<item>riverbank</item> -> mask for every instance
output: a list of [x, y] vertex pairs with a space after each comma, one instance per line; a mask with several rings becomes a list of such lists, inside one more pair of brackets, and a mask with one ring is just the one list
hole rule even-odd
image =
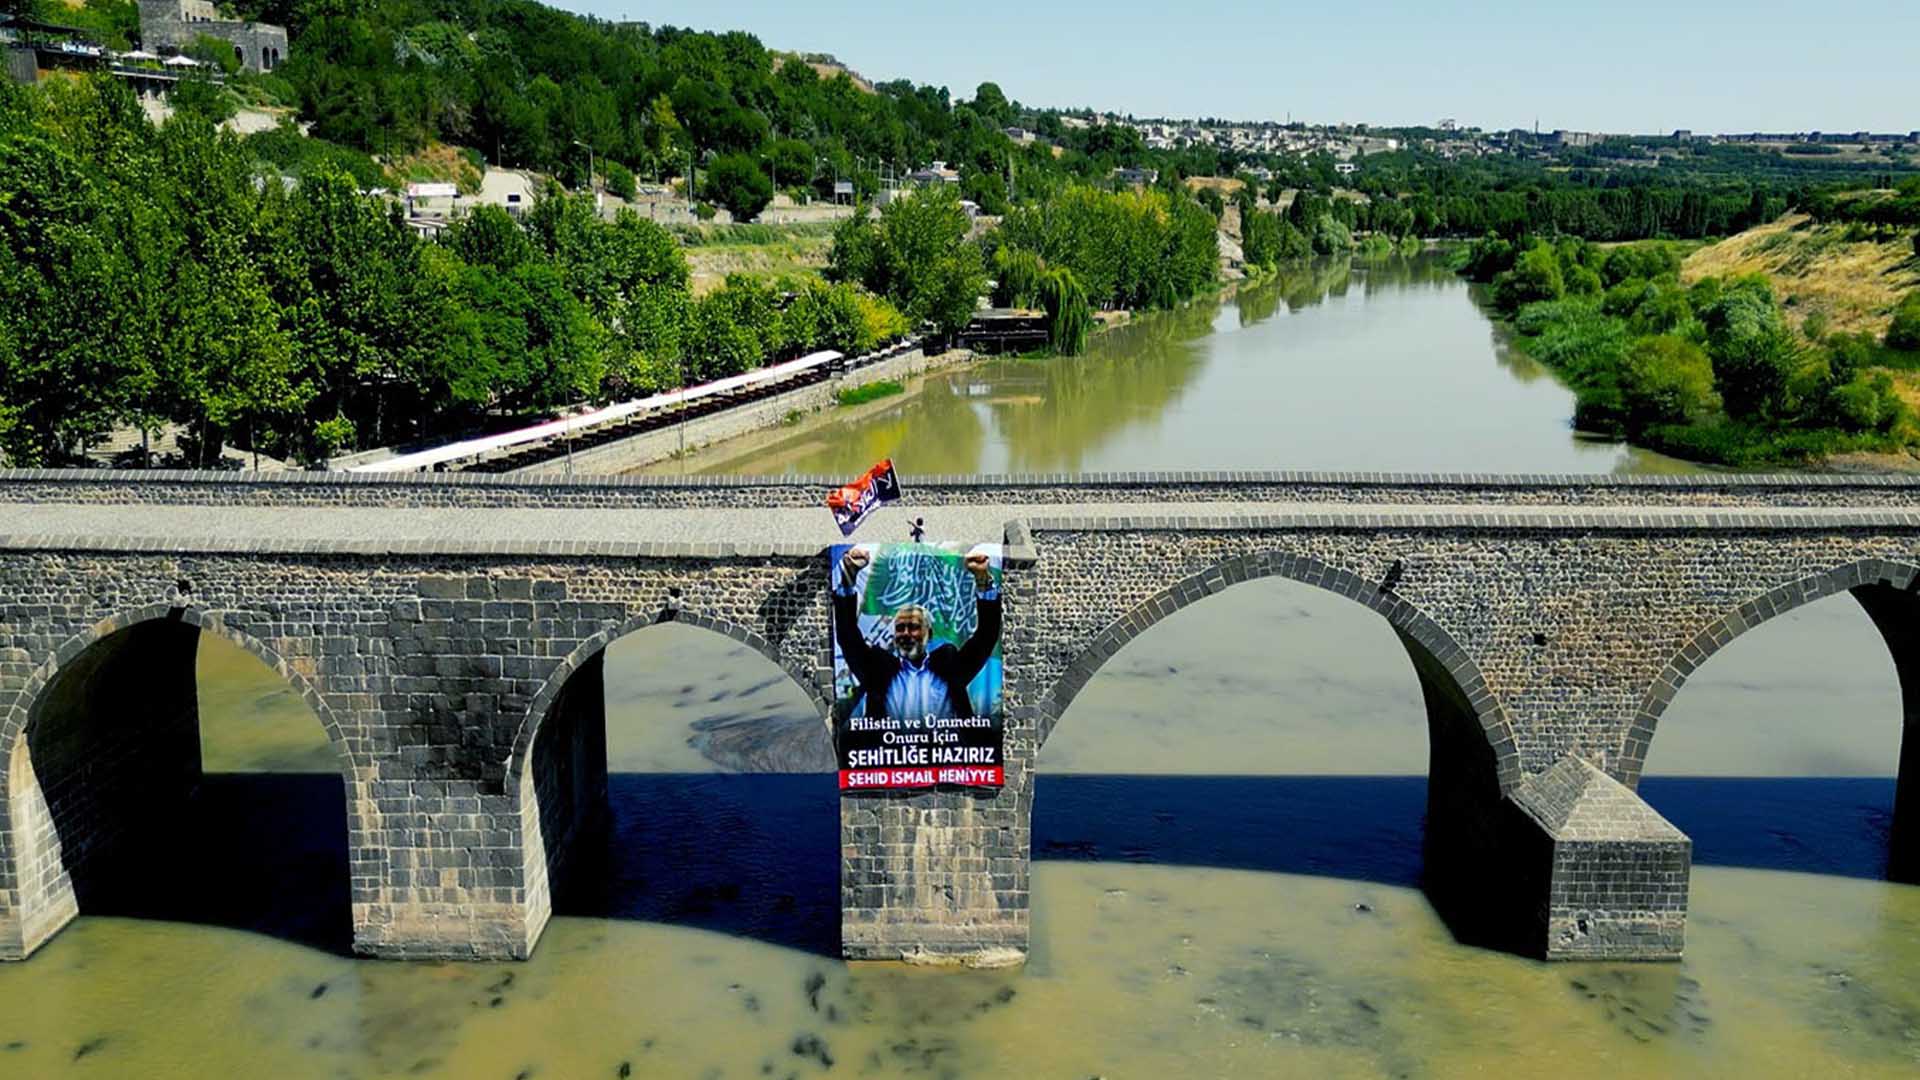
[[[907, 391], [857, 408], [826, 409], [646, 470], [708, 474], [852, 474], [889, 455], [905, 473], [1069, 473], [1158, 469], [1340, 469], [1485, 471], [1487, 461], [1509, 461], [1516, 472], [1697, 472], [1695, 465], [1568, 430], [1574, 395], [1536, 363], [1508, 347], [1440, 252], [1371, 259], [1325, 259], [1286, 268], [1265, 284], [1228, 283], [1210, 295], [1167, 310], [1141, 312], [1092, 336], [1083, 356], [990, 356], [904, 384]], [[1364, 437], [1357, 437], [1354, 402], [1364, 402]]]
[[922, 348], [914, 348], [900, 355], [849, 372], [837, 378], [815, 383], [739, 406], [574, 453], [571, 458], [555, 458], [514, 472], [523, 475], [549, 475], [562, 473], [611, 474], [638, 471], [694, 453], [707, 446], [770, 429], [791, 425], [818, 410], [837, 408], [839, 395], [884, 382], [904, 383], [930, 372], [966, 363], [975, 355], [967, 349], [949, 349], [930, 355]]
[[1822, 320], [1792, 321], [1787, 313], [1798, 301], [1791, 278], [1777, 284], [1765, 275], [1681, 278], [1681, 249], [1672, 243], [1650, 242], [1604, 247], [1569, 238], [1518, 245], [1491, 236], [1471, 245], [1457, 261], [1460, 273], [1490, 288], [1479, 297], [1499, 324], [1511, 331], [1514, 347], [1553, 370], [1578, 396], [1574, 424], [1687, 460], [1733, 468], [1818, 467], [1837, 454], [1905, 455], [1920, 444], [1920, 416], [1902, 394], [1888, 365], [1904, 366], [1906, 360], [1866, 333], [1829, 333]]

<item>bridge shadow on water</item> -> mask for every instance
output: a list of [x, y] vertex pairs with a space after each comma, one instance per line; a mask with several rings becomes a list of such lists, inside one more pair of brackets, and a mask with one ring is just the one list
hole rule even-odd
[[839, 797], [833, 774], [615, 773], [609, 774], [607, 820], [577, 845], [555, 898], [555, 915], [646, 921], [688, 926], [750, 938], [831, 957], [839, 956]]
[[[1411, 888], [1420, 884], [1426, 779], [1419, 776], [1162, 776], [1042, 774], [1035, 796], [1034, 853], [1036, 859], [1094, 860], [1201, 866], [1354, 879]], [[1885, 877], [1895, 781], [1891, 778], [1742, 778], [1650, 777], [1641, 782], [1641, 796], [1694, 840], [1694, 863], [1865, 878]]]
[[116, 853], [109, 866], [74, 881], [83, 914], [197, 923], [263, 934], [341, 955], [351, 954], [352, 931], [345, 793], [340, 775], [324, 773], [219, 773], [205, 775], [194, 795], [173, 814], [157, 814]]
[[[693, 926], [832, 957], [839, 952], [838, 794], [830, 774], [649, 774], [617, 773], [610, 776], [608, 822], [583, 840], [556, 901], [556, 914]], [[1198, 866], [1351, 879], [1409, 888], [1420, 884], [1425, 777], [1054, 775], [1037, 777], [1033, 839], [1034, 858]], [[80, 886], [84, 912], [212, 925], [260, 933], [341, 955], [351, 951], [344, 794], [338, 777], [330, 774], [211, 774], [179, 817], [156, 818], [154, 831]], [[1869, 878], [1885, 876], [1894, 782], [1891, 778], [1651, 778], [1641, 784], [1642, 795], [1695, 841], [1695, 863]]]

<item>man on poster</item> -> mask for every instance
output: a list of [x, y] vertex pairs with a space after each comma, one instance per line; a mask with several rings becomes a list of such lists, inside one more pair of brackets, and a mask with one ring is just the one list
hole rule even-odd
[[869, 645], [859, 630], [857, 577], [871, 559], [868, 551], [854, 546], [842, 556], [832, 601], [835, 634], [847, 665], [862, 693], [861, 716], [872, 719], [911, 717], [973, 718], [979, 715], [966, 689], [994, 654], [1001, 628], [1001, 602], [986, 553], [967, 554], [962, 564], [974, 580], [977, 623], [974, 633], [959, 647], [945, 642], [928, 650], [933, 621], [926, 608], [912, 603], [894, 611], [891, 650]]

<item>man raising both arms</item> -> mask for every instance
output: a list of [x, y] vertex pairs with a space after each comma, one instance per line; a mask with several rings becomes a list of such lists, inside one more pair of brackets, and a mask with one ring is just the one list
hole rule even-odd
[[848, 668], [861, 688], [863, 701], [859, 715], [871, 718], [898, 717], [972, 718], [978, 714], [966, 689], [992, 656], [1001, 630], [1002, 614], [999, 590], [994, 584], [987, 554], [969, 553], [962, 564], [975, 580], [977, 619], [976, 632], [961, 646], [943, 642], [929, 649], [932, 621], [926, 609], [912, 603], [894, 612], [891, 649], [876, 648], [865, 640], [858, 627], [856, 579], [872, 558], [868, 552], [855, 546], [842, 556], [832, 601], [835, 633]]

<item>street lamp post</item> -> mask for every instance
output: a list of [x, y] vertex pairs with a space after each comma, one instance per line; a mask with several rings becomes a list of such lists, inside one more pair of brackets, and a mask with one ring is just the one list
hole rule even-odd
[[576, 139], [572, 141], [572, 145], [582, 147], [588, 150], [589, 160], [589, 191], [595, 195], [596, 211], [600, 206], [600, 201], [595, 186], [595, 181], [593, 165], [593, 149], [590, 145]]

